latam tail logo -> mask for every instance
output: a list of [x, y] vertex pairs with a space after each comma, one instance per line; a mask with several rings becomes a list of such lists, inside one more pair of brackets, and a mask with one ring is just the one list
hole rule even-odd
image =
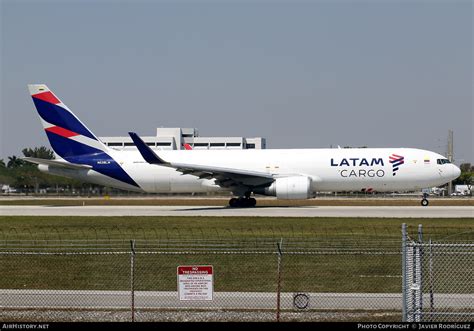
[[38, 84], [31, 84], [28, 87], [41, 120], [46, 134], [55, 153], [70, 163], [91, 166], [93, 170], [107, 176], [138, 188], [139, 186], [128, 174], [108, 153], [108, 148], [101, 142], [97, 138], [68, 108], [65, 104], [61, 101], [48, 89], [46, 85]]
[[404, 156], [401, 156], [396, 154], [392, 154], [389, 158], [390, 161], [389, 161], [392, 165], [393, 175], [394, 177], [399, 169], [400, 165], [404, 164]]

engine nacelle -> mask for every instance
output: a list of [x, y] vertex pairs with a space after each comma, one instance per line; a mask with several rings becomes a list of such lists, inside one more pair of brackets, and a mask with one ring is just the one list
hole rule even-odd
[[294, 176], [290, 177], [277, 178], [274, 183], [265, 189], [265, 194], [275, 196], [279, 199], [306, 199], [310, 198], [311, 194], [311, 178], [303, 176]]

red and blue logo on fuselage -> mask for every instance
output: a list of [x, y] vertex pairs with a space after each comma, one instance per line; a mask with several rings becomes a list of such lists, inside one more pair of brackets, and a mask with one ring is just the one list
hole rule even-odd
[[392, 154], [389, 158], [389, 162], [392, 164], [392, 175], [395, 176], [401, 165], [404, 164], [404, 156], [401, 156], [396, 154]]

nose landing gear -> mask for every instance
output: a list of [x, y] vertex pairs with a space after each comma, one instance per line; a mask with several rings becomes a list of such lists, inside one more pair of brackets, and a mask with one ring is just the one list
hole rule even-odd
[[421, 201], [421, 205], [426, 207], [427, 206], [429, 205], [428, 196], [430, 196], [426, 193], [423, 193], [423, 197]]

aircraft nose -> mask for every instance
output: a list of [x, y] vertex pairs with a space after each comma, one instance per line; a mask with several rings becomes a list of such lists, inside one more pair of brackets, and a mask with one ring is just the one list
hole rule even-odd
[[460, 168], [453, 164], [452, 165], [452, 175], [453, 179], [455, 179], [459, 177], [461, 173], [461, 172]]

